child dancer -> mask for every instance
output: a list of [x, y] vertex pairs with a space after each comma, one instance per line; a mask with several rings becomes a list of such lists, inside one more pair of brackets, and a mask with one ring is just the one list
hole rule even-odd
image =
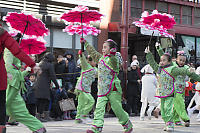
[[[184, 99], [185, 93], [184, 95], [185, 89], [185, 82], [186, 76], [184, 75], [179, 75], [175, 77], [175, 83], [174, 81], [175, 89], [175, 93], [176, 91], [174, 98], [174, 121], [176, 125], [182, 125], [180, 118], [185, 122], [185, 126], [188, 127], [190, 126], [190, 119], [188, 115], [187, 114], [185, 107]], [[181, 68], [189, 69], [189, 66], [185, 65], [186, 59], [186, 54], [185, 56], [184, 51], [178, 51], [177, 53], [177, 57], [176, 62], [171, 63], [175, 66]], [[158, 52], [161, 57], [164, 53], [159, 43], [156, 43], [156, 47]]]
[[157, 92], [156, 96], [160, 98], [161, 98], [161, 114], [163, 119], [166, 124], [166, 126], [164, 129], [164, 131], [166, 131], [170, 132], [174, 130], [174, 114], [173, 110], [174, 110], [173, 104], [174, 96], [175, 96], [174, 91], [175, 87], [174, 89], [175, 76], [176, 77], [180, 75], [187, 75], [195, 80], [200, 81], [200, 77], [194, 73], [191, 73], [186, 69], [184, 67], [180, 68], [171, 65], [171, 56], [167, 53], [166, 53], [161, 56], [159, 66], [155, 61], [152, 53], [150, 51], [148, 46], [145, 50], [145, 53], [147, 53], [146, 57], [148, 62], [154, 70], [157, 74], [158, 72], [158, 83]]
[[76, 92], [78, 99], [77, 113], [75, 122], [78, 123], [84, 123], [88, 122], [88, 119], [86, 119], [86, 115], [91, 111], [95, 102], [93, 96], [89, 93], [91, 93], [91, 87], [92, 83], [95, 79], [97, 71], [96, 68], [91, 66], [87, 61], [84, 54], [83, 55], [81, 51], [79, 51], [79, 56], [81, 63], [81, 75], [78, 80], [75, 88], [76, 88], [75, 92]]
[[159, 100], [156, 96], [155, 98], [157, 83], [157, 79], [154, 73], [153, 74], [153, 70], [152, 68], [149, 64], [145, 66], [141, 69], [142, 74], [143, 73], [145, 73], [145, 74], [142, 78], [142, 86], [141, 99], [142, 105], [140, 113], [140, 120], [144, 120], [144, 116], [146, 109], [146, 108], [149, 103], [149, 108], [147, 112], [148, 118], [150, 121], [151, 119], [151, 114], [153, 110], [157, 105], [158, 107], [159, 101]]
[[96, 107], [94, 114], [93, 126], [91, 130], [87, 130], [87, 133], [100, 133], [102, 130], [104, 121], [105, 107], [108, 101], [109, 103], [110, 101], [111, 107], [112, 109], [119, 120], [119, 123], [123, 126], [125, 131], [124, 133], [131, 133], [132, 131], [132, 123], [130, 122], [128, 114], [123, 110], [121, 102], [122, 100], [122, 89], [120, 84], [120, 80], [118, 79], [117, 74], [119, 71], [119, 61], [115, 55], [116, 51], [116, 43], [112, 40], [110, 39], [106, 41], [103, 45], [103, 47], [102, 51], [103, 55], [99, 53], [90, 45], [86, 42], [85, 44], [85, 40], [81, 39], [81, 43], [84, 43], [86, 48], [88, 52], [96, 63], [98, 63], [98, 97]]
[[12, 79], [9, 79], [6, 93], [6, 111], [9, 116], [17, 121], [22, 123], [28, 127], [34, 133], [45, 133], [46, 131], [46, 130], [41, 122], [36, 118], [30, 114], [29, 113], [26, 107], [26, 105], [24, 101], [19, 92], [24, 85], [24, 76], [28, 74], [27, 70], [28, 71], [31, 71], [31, 69], [26, 68], [26, 71], [22, 72], [20, 70], [21, 64], [20, 60], [19, 60], [15, 57], [12, 54], [7, 48], [4, 53], [5, 64], [7, 72], [12, 75]]

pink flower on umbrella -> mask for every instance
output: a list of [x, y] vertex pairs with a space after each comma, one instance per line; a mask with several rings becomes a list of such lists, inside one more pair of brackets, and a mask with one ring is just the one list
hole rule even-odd
[[30, 55], [31, 54], [40, 54], [46, 50], [45, 44], [47, 43], [40, 41], [36, 40], [38, 39], [32, 38], [30, 39], [23, 39], [21, 42], [20, 48], [22, 48], [26, 53]]
[[85, 6], [78, 6], [73, 9], [68, 11], [62, 15], [60, 19], [62, 19], [68, 22], [74, 22], [85, 23], [89, 23], [91, 21], [96, 21], [101, 20], [101, 18], [103, 15], [96, 10], [89, 10], [89, 8]]
[[[88, 32], [92, 32], [90, 34], [97, 35], [97, 33], [98, 31], [93, 28], [92, 30], [90, 27], [91, 30], [87, 30], [90, 28], [86, 27], [82, 23], [89, 24], [89, 22], [93, 21], [97, 21], [101, 20], [101, 19], [103, 15], [97, 11], [95, 10], [89, 10], [89, 8], [85, 6], [78, 6], [73, 9], [69, 11], [68, 11], [62, 15], [60, 19], [67, 21], [65, 22], [69, 22], [73, 23], [76, 22], [81, 23], [81, 36], [83, 39], [83, 35], [86, 35], [90, 33]], [[69, 34], [75, 33], [80, 35], [80, 32], [78, 32], [80, 28], [80, 27], [76, 27], [76, 28], [75, 32], [74, 29], [71, 29], [72, 32]], [[84, 47], [82, 43], [81, 47], [82, 51], [84, 51]], [[65, 27], [68, 28], [64, 31], [70, 31], [69, 27]]]
[[170, 37], [170, 38], [174, 39], [173, 35], [172, 35], [167, 32], [167, 28], [168, 29], [174, 28], [173, 27], [176, 23], [174, 19], [174, 17], [169, 14], [164, 13], [162, 14], [157, 12], [159, 11], [155, 10], [154, 10], [150, 16], [146, 11], [142, 13], [141, 19], [138, 21], [133, 22], [133, 24], [134, 24], [139, 27], [148, 29], [149, 30], [156, 30], [160, 32], [160, 34], [166, 37]]
[[67, 34], [71, 35], [75, 34], [82, 35], [82, 31], [83, 32], [83, 36], [92, 35], [93, 35], [97, 36], [100, 32], [100, 30], [96, 29], [97, 28], [89, 25], [81, 25], [83, 26], [79, 25], [69, 25], [68, 27], [67, 25], [63, 31], [69, 33]]
[[27, 15], [23, 13], [19, 13], [13, 12], [12, 13], [8, 13], [8, 14], [4, 19], [7, 23], [9, 25], [14, 29], [18, 30], [19, 31], [23, 34], [30, 35], [39, 36], [43, 36], [48, 34], [48, 30], [45, 26], [42, 21], [36, 18], [31, 15]]

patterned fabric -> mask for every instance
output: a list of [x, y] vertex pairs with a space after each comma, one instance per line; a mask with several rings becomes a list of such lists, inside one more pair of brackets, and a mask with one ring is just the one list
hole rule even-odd
[[[175, 92], [178, 93], [183, 93], [184, 92], [185, 84], [185, 80], [186, 76], [184, 75], [185, 76], [179, 75], [175, 77]], [[160, 57], [164, 54], [164, 52], [161, 46], [157, 47], [156, 48], [158, 53]], [[175, 62], [173, 62], [172, 65], [178, 67], [177, 63]], [[184, 65], [184, 68], [188, 69], [188, 66]]]
[[113, 71], [107, 66], [106, 65], [104, 61], [102, 60], [101, 60], [98, 65], [99, 66], [98, 73], [98, 96], [104, 96], [106, 95], [111, 91], [112, 85], [114, 78], [114, 77], [116, 73]]
[[76, 88], [83, 91], [87, 93], [90, 93], [91, 92], [91, 88], [92, 82], [94, 82], [96, 74], [96, 72], [97, 72], [95, 68], [93, 68], [91, 69], [81, 73], [81, 76], [77, 82]]
[[162, 98], [170, 96], [174, 91], [174, 79], [169, 73], [172, 71], [170, 70], [174, 67], [170, 67], [162, 69], [160, 74], [158, 76], [158, 85], [156, 93], [156, 97]]
[[79, 56], [81, 64], [81, 75], [78, 80], [76, 85], [76, 89], [80, 90], [84, 92], [89, 93], [91, 92], [91, 88], [92, 82], [94, 82], [96, 75], [97, 71], [96, 68], [91, 66], [87, 61], [84, 54], [81, 55], [83, 56]]
[[114, 88], [114, 86], [116, 87], [118, 92], [121, 93], [122, 93], [121, 84], [120, 86], [120, 81], [117, 76], [117, 73], [119, 73], [119, 61], [116, 56], [112, 55], [108, 55], [104, 56], [96, 51], [93, 46], [92, 46], [87, 43], [85, 43], [85, 48], [86, 46], [87, 51], [92, 58], [96, 63], [98, 63], [98, 97], [105, 96]]
[[183, 93], [185, 88], [185, 78], [186, 76], [185, 76], [180, 75], [176, 76], [175, 80], [176, 78], [175, 84], [175, 86], [176, 90], [175, 88], [176, 93]]

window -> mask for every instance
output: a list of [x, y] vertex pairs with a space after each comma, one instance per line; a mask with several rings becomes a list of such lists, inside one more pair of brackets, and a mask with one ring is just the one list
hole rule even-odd
[[148, 11], [149, 13], [156, 9], [156, 1], [154, 0], [145, 0], [145, 11]]
[[184, 43], [183, 49], [186, 54], [187, 57], [190, 62], [192, 59], [194, 59], [194, 56], [195, 52], [194, 54], [195, 48], [195, 37], [189, 36], [181, 36]]
[[135, 18], [140, 18], [142, 13], [142, 0], [131, 0], [131, 16]]
[[158, 12], [163, 13], [168, 13], [168, 4], [165, 2], [158, 2], [158, 10], [157, 8]]
[[194, 8], [194, 25], [196, 26], [200, 26], [200, 8]]
[[170, 13], [173, 17], [174, 16], [176, 23], [179, 24], [180, 22], [180, 5], [176, 4], [170, 4]]
[[182, 24], [192, 25], [192, 7], [186, 6], [182, 6]]

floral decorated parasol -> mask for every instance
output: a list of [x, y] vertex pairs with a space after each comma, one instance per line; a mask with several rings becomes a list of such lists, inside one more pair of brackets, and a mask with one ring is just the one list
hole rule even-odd
[[[73, 23], [80, 23], [81, 27], [81, 35], [83, 39], [83, 35], [89, 34], [88, 29], [92, 30], [92, 33], [91, 34], [96, 32], [97, 30], [94, 28], [90, 28], [90, 26], [85, 27], [83, 24], [83, 23], [87, 25], [88, 24], [92, 21], [97, 21], [101, 20], [101, 19], [103, 15], [96, 10], [89, 10], [89, 8], [85, 6], [76, 6], [74, 9], [70, 10], [63, 14], [62, 15], [60, 18], [61, 19], [68, 23], [70, 22]], [[74, 31], [75, 29], [73, 28], [76, 28], [76, 31], [79, 29], [79, 26], [69, 26], [71, 25], [67, 26], [65, 30], [63, 30], [69, 32], [69, 34], [72, 34], [73, 32], [77, 34], [77, 32]], [[82, 43], [81, 47], [82, 45], [82, 51], [84, 51], [84, 47]], [[74, 29], [69, 30], [70, 27]], [[79, 36], [80, 34], [80, 32], [78, 32]]]
[[40, 41], [34, 38], [29, 38], [31, 39], [23, 39], [21, 42], [20, 48], [22, 48], [28, 55], [35, 54], [40, 54], [46, 50], [45, 43], [46, 42]]
[[8, 26], [9, 25], [14, 29], [15, 29], [21, 32], [21, 34], [31, 35], [38, 36], [43, 36], [48, 34], [48, 30], [40, 19], [38, 19], [31, 15], [27, 15], [23, 13], [11, 12], [3, 19], [7, 22]]
[[[174, 28], [173, 27], [176, 23], [173, 16], [169, 14], [164, 13], [160, 13], [156, 10], [155, 9], [152, 13], [152, 14], [148, 15], [150, 14], [146, 11], [143, 12], [140, 20], [138, 21], [133, 22], [133, 24], [134, 24], [139, 27], [154, 31], [158, 31], [160, 34], [166, 37], [170, 37], [170, 38], [174, 39], [174, 36], [167, 32], [169, 31], [166, 30], [170, 29]], [[151, 34], [153, 35], [154, 32]]]
[[69, 33], [67, 34], [71, 35], [75, 34], [82, 35], [83, 32], [83, 36], [92, 35], [97, 36], [101, 31], [90, 25], [82, 25], [84, 26], [78, 25], [69, 25], [68, 27], [67, 25], [63, 31]]

